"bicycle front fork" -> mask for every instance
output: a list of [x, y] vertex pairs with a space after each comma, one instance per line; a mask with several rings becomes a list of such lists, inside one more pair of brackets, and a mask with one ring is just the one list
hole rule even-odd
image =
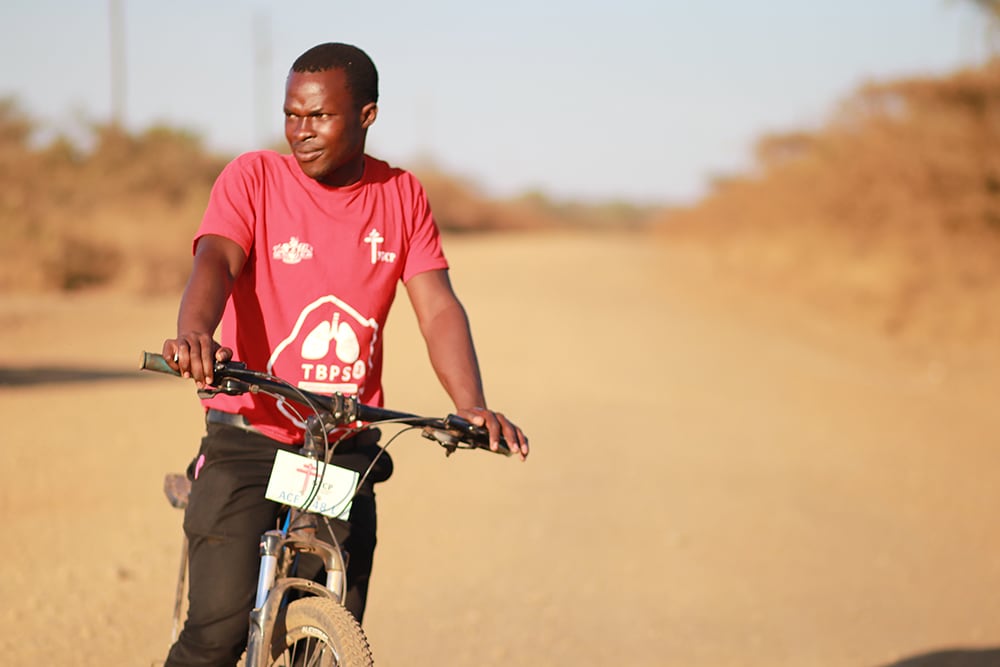
[[[265, 642], [270, 640], [270, 632], [280, 608], [282, 599], [289, 590], [296, 589], [308, 594], [325, 596], [343, 604], [345, 593], [345, 560], [337, 548], [311, 537], [300, 537], [270, 530], [262, 536], [260, 546], [261, 562], [258, 579], [254, 608], [250, 613], [250, 623], [245, 666], [252, 667], [265, 664], [267, 646]], [[323, 561], [326, 572], [326, 587], [309, 580], [282, 575], [282, 580], [277, 580], [279, 557], [287, 544], [296, 554], [308, 553], [316, 555]]]
[[276, 575], [278, 558], [284, 536], [276, 531], [269, 531], [263, 535], [260, 544], [261, 562], [258, 579], [254, 607], [250, 614], [250, 621], [246, 660], [246, 666], [251, 667], [264, 664], [262, 660], [265, 629], [269, 624], [269, 608], [266, 604], [269, 593], [273, 590]]

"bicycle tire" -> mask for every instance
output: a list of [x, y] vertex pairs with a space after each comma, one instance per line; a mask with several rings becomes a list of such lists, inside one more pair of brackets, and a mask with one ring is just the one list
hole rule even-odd
[[271, 667], [373, 667], [373, 659], [367, 639], [361, 627], [352, 614], [333, 600], [320, 597], [307, 597], [291, 602], [275, 627], [271, 642]]

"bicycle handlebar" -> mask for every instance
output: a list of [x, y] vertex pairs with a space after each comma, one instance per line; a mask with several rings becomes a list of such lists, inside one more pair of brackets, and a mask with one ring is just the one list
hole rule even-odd
[[[276, 395], [328, 414], [335, 425], [349, 425], [358, 421], [371, 423], [395, 422], [424, 428], [424, 435], [453, 451], [460, 443], [490, 451], [488, 430], [453, 414], [443, 418], [433, 418], [366, 405], [354, 398], [340, 393], [325, 395], [303, 390], [270, 374], [249, 369], [241, 362], [215, 362], [214, 370], [215, 386], [198, 392], [205, 396], [213, 396], [219, 393], [233, 395], [262, 392]], [[143, 351], [139, 368], [180, 377], [180, 373], [172, 367], [162, 355]], [[512, 451], [501, 437], [497, 453], [510, 457]]]

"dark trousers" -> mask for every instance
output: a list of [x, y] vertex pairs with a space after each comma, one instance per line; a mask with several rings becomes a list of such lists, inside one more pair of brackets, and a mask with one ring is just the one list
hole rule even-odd
[[[276, 449], [298, 450], [262, 435], [226, 425], [208, 424], [196, 462], [203, 457], [195, 479], [195, 461], [188, 472], [194, 479], [183, 525], [189, 542], [189, 611], [184, 627], [166, 659], [165, 667], [210, 666], [235, 666], [246, 645], [260, 562], [259, 547], [261, 534], [277, 527], [281, 506], [264, 497]], [[362, 485], [352, 505], [348, 522], [332, 519], [328, 522], [341, 546], [348, 552], [346, 606], [360, 622], [363, 617], [376, 540], [376, 513], [373, 483], [388, 478], [392, 463], [385, 454], [378, 461], [369, 480]], [[331, 463], [364, 473], [377, 452], [378, 432], [362, 434], [346, 454], [335, 453]], [[320, 521], [319, 537], [331, 542], [326, 522]], [[324, 575], [317, 566], [316, 576]]]

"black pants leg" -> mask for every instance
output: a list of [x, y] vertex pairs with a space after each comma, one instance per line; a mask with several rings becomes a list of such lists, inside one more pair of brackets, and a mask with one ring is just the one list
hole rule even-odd
[[[193, 484], [183, 526], [189, 541], [189, 611], [184, 627], [166, 660], [166, 667], [231, 666], [236, 664], [245, 647], [259, 566], [259, 542], [261, 534], [276, 527], [281, 506], [263, 498], [276, 449], [281, 445], [264, 436], [229, 426], [209, 424], [198, 456], [203, 459]], [[330, 522], [341, 544], [350, 553], [347, 577], [347, 602], [349, 610], [360, 620], [363, 615], [375, 544], [375, 501], [372, 486], [368, 483], [363, 486], [352, 507], [349, 523], [334, 520]]]

